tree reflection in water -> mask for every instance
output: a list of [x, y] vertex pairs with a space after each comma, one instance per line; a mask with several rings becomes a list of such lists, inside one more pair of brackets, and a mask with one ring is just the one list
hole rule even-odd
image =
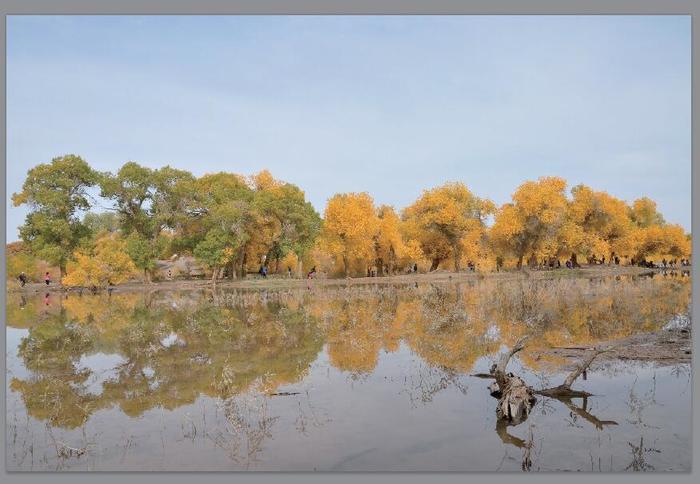
[[[369, 376], [376, 370], [381, 352], [394, 353], [403, 347], [418, 357], [419, 365], [408, 370], [404, 387], [412, 406], [430, 404], [435, 395], [451, 387], [465, 395], [468, 375], [478, 360], [495, 354], [527, 333], [533, 344], [519, 355], [521, 363], [535, 372], [561, 361], [555, 356], [535, 360], [528, 350], [562, 345], [591, 345], [598, 341], [658, 329], [677, 313], [687, 311], [690, 295], [690, 278], [609, 278], [600, 279], [484, 280], [451, 284], [347, 286], [314, 291], [192, 290], [161, 292], [54, 295], [48, 307], [42, 298], [10, 293], [7, 308], [8, 327], [27, 329], [17, 353], [29, 375], [12, 377], [9, 388], [19, 394], [29, 415], [55, 428], [78, 429], [98, 410], [116, 408], [131, 418], [155, 408], [171, 410], [193, 403], [202, 395], [217, 399], [226, 418], [226, 426], [206, 436], [236, 461], [249, 466], [273, 432], [277, 416], [270, 414], [270, 396], [282, 386], [301, 383], [321, 353], [326, 352], [330, 366], [353, 376]], [[327, 421], [301, 393], [295, 427], [301, 434]], [[580, 406], [563, 400], [573, 417], [580, 417], [599, 429], [616, 423], [591, 415], [584, 400]], [[87, 356], [117, 355], [121, 363], [100, 376], [100, 370], [84, 366]], [[523, 441], [499, 427], [495, 431], [505, 444], [523, 448]], [[630, 396], [630, 411], [640, 423], [644, 399]]]

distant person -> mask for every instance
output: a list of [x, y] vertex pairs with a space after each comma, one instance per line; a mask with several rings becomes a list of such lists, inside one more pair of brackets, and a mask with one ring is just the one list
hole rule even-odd
[[262, 269], [262, 276], [263, 278], [267, 278], [268, 268], [265, 266], [263, 266]]
[[288, 276], [288, 278], [292, 278], [292, 271], [291, 266], [288, 266], [288, 272], [287, 270]]
[[45, 278], [44, 278], [46, 286], [49, 286], [51, 282], [51, 277], [49, 272], [46, 272], [45, 274]]
[[315, 265], [307, 274], [307, 287], [310, 291], [312, 288], [312, 281], [315, 276], [316, 272], [316, 270]]
[[418, 272], [418, 268], [417, 263], [414, 263], [413, 270], [414, 273], [417, 273]]
[[21, 272], [19, 276], [18, 277], [20, 284], [21, 288], [22, 287], [26, 286], [27, 278], [24, 272]]

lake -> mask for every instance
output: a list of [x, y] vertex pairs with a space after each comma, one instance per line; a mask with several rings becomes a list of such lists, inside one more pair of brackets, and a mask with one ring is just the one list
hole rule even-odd
[[6, 339], [7, 369], [7, 466], [9, 470], [130, 470], [447, 471], [689, 471], [691, 466], [691, 366], [625, 361], [595, 363], [573, 386], [595, 395], [583, 401], [539, 398], [528, 420], [508, 427], [496, 422], [496, 400], [488, 393], [489, 380], [472, 375], [488, 371], [498, 354], [529, 334], [528, 347], [511, 360], [509, 369], [537, 388], [559, 384], [566, 375], [564, 359], [534, 357], [536, 348], [594, 343], [659, 329], [690, 314], [691, 278], [683, 274], [656, 274], [652, 276], [629, 276], [520, 278], [381, 284], [266, 290], [229, 288], [83, 294], [8, 292]]

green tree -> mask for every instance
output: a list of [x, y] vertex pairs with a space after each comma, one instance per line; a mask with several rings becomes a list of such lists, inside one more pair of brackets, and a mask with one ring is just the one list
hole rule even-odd
[[267, 188], [260, 188], [254, 193], [253, 208], [257, 213], [258, 224], [263, 225], [256, 233], [267, 235], [267, 240], [262, 240], [261, 244], [267, 248], [266, 261], [275, 261], [275, 273], [279, 268], [279, 261], [292, 250], [300, 261], [311, 248], [320, 232], [321, 224], [321, 218], [310, 203], [306, 201], [304, 192], [294, 184], [279, 183]]
[[152, 238], [145, 238], [133, 231], [126, 239], [126, 252], [133, 261], [135, 266], [143, 272], [145, 283], [151, 283], [151, 272], [155, 269], [157, 260], [164, 248], [165, 241], [162, 237]]
[[98, 182], [99, 175], [81, 158], [75, 154], [54, 158], [49, 164], [41, 164], [29, 170], [21, 192], [12, 195], [13, 206], [28, 205], [31, 211], [27, 216], [24, 225], [20, 227], [20, 237], [28, 244], [35, 255], [59, 267], [62, 278], [65, 274], [66, 265], [82, 238], [88, 235], [89, 231], [79, 218], [80, 213], [90, 208], [90, 199], [88, 190]]
[[[189, 226], [184, 227], [185, 231], [189, 231], [193, 224], [197, 227], [199, 236], [190, 235], [195, 242], [194, 255], [209, 267], [214, 269], [214, 278], [218, 277], [221, 266], [228, 264], [230, 276], [234, 277], [237, 267], [240, 267], [241, 275], [245, 275], [245, 267], [247, 250], [254, 224], [255, 217], [251, 207], [253, 192], [241, 176], [228, 173], [206, 174], [196, 180], [194, 194], [185, 210], [190, 215]], [[223, 258], [206, 254], [207, 248], [221, 250], [227, 249], [227, 257]]]
[[187, 218], [186, 210], [188, 195], [192, 193], [194, 177], [188, 172], [167, 166], [156, 171], [133, 162], [127, 162], [116, 174], [104, 173], [101, 179], [101, 195], [115, 204], [122, 232], [126, 235], [129, 254], [138, 268], [144, 271], [144, 282], [150, 282], [150, 274], [156, 265], [156, 261], [165, 248], [165, 242], [160, 233], [166, 228], [174, 229]]

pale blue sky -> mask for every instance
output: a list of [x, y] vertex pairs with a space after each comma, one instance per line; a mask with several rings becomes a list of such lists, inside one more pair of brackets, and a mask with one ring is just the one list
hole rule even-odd
[[[656, 200], [667, 219], [690, 230], [691, 189], [690, 170], [690, 16], [387, 16], [367, 17], [283, 16], [277, 17], [187, 16], [127, 17], [61, 16], [9, 16], [7, 22], [7, 195], [19, 190], [28, 168], [62, 154], [78, 153], [98, 170], [115, 170], [129, 159], [155, 168], [167, 164], [199, 174], [224, 170], [248, 175], [267, 167], [276, 177], [298, 184], [321, 214], [328, 198], [336, 192], [368, 191], [377, 202], [405, 207], [425, 189], [452, 180], [464, 181], [475, 193], [503, 204], [522, 181], [545, 175], [559, 175], [573, 184], [584, 183], [628, 200], [647, 195]], [[7, 240], [14, 240], [27, 211], [8, 207]]]

